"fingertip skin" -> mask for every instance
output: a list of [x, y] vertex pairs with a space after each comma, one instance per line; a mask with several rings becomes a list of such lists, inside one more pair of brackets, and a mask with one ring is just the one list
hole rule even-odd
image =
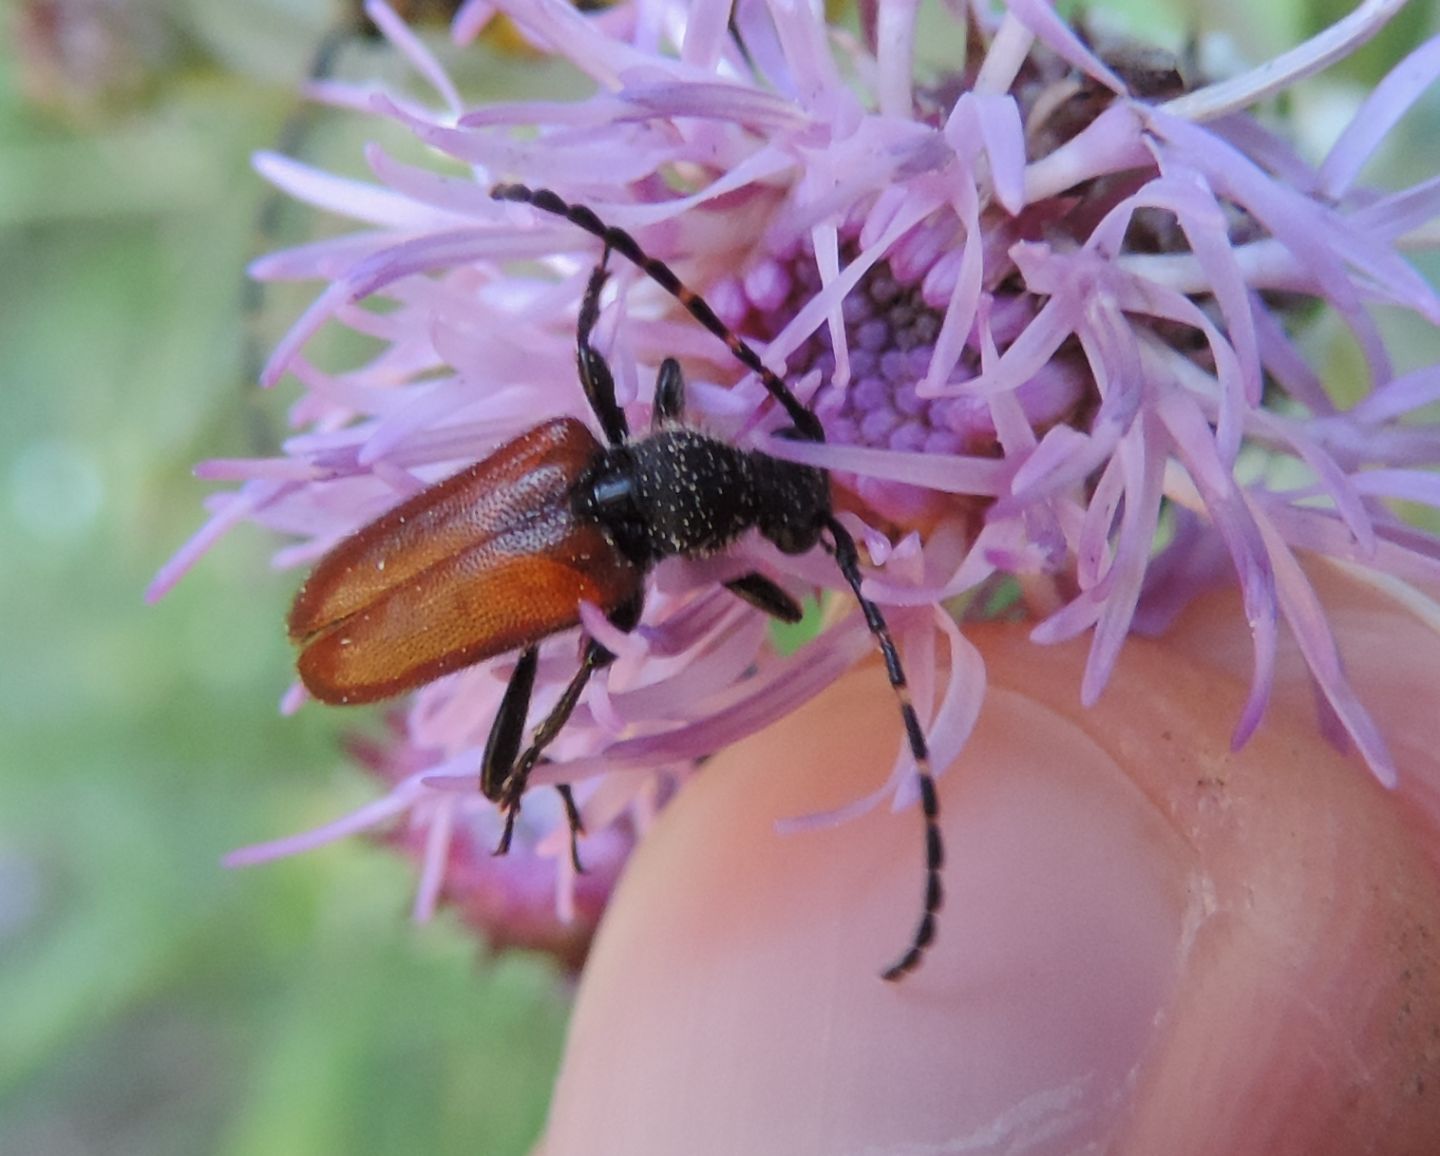
[[[1231, 750], [1230, 729], [1246, 699], [1248, 670], [1224, 671], [1207, 659], [1246, 639], [1236, 598], [1198, 608], [1171, 639], [1128, 641], [1106, 693], [1089, 709], [1078, 700], [1086, 646], [1035, 647], [1022, 626], [967, 627], [987, 666], [985, 707], [962, 757], [939, 779], [947, 849], [945, 918], [922, 967], [893, 984], [877, 974], [907, 934], [921, 861], [915, 850], [918, 810], [878, 808], [842, 824], [781, 833], [777, 822], [844, 806], [877, 787], [893, 762], [899, 737], [878, 667], [863, 668], [775, 727], [715, 757], [668, 809], [641, 845], [607, 914], [583, 979], [545, 1142], [549, 1156], [664, 1153], [985, 1151], [1122, 1156], [1434, 1156], [1440, 1131], [1440, 873], [1420, 789], [1440, 772], [1440, 721], [1395, 723], [1403, 789], [1390, 792], [1318, 731], [1302, 665], [1282, 653], [1281, 680], [1264, 723], [1244, 749]], [[1413, 622], [1373, 606], [1341, 640], [1354, 667], [1421, 645]]]

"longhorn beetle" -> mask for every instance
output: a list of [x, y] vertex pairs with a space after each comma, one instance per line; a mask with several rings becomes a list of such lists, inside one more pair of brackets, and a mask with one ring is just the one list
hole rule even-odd
[[[508, 850], [528, 777], [572, 713], [589, 678], [616, 657], [591, 637], [584, 642], [579, 669], [521, 750], [542, 639], [579, 624], [579, 603], [594, 603], [624, 632], [639, 624], [647, 572], [664, 557], [710, 555], [753, 528], [789, 555], [825, 547], [857, 600], [897, 695], [918, 782], [924, 824], [925, 880], [922, 914], [906, 951], [882, 975], [892, 981], [917, 967], [933, 938], [942, 896], [943, 847], [926, 739], [910, 699], [900, 658], [879, 608], [862, 593], [859, 555], [853, 538], [833, 513], [827, 473], [729, 444], [684, 425], [684, 383], [678, 361], [667, 357], [658, 370], [651, 431], [632, 437], [608, 364], [591, 343], [611, 253], [617, 251], [665, 289], [759, 379], [790, 420], [789, 438], [823, 443], [823, 426], [748, 344], [664, 263], [647, 255], [632, 236], [548, 190], [501, 183], [491, 195], [562, 217], [603, 242], [602, 256], [589, 278], [577, 323], [577, 364], [582, 388], [604, 436], [604, 445], [575, 417], [552, 418], [495, 451], [490, 457], [413, 496], [336, 546], [316, 567], [297, 595], [287, 622], [302, 680], [314, 697], [330, 703], [362, 703], [389, 697], [490, 657], [520, 651], [481, 759], [480, 788], [507, 816], [497, 854]], [[802, 613], [790, 595], [760, 573], [750, 573], [725, 584], [733, 593], [780, 620], [796, 622]], [[574, 852], [580, 817], [568, 786], [561, 785]]]

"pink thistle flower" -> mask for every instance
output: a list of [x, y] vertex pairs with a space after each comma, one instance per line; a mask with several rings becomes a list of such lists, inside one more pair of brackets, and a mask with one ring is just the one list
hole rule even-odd
[[[597, 333], [634, 426], [644, 427], [660, 360], [673, 354], [686, 365], [690, 418], [718, 436], [831, 471], [841, 516], [870, 554], [866, 593], [883, 606], [902, 650], [939, 771], [965, 746], [985, 694], [985, 669], [948, 608], [981, 617], [1007, 596], [1041, 645], [1090, 634], [1081, 699], [1097, 701], [1131, 632], [1157, 632], [1215, 582], [1238, 584], [1252, 645], [1250, 690], [1232, 739], [1242, 745], [1264, 717], [1281, 629], [1291, 631], [1310, 670], [1325, 732], [1353, 744], [1382, 783], [1396, 780], [1388, 745], [1350, 681], [1302, 558], [1322, 556], [1381, 581], [1440, 589], [1440, 540], [1399, 518], [1395, 501], [1440, 506], [1440, 439], [1418, 414], [1440, 398], [1440, 366], [1398, 370], [1376, 315], [1395, 310], [1440, 323], [1440, 299], [1404, 254], [1434, 240], [1440, 181], [1384, 193], [1358, 183], [1365, 163], [1440, 71], [1440, 40], [1418, 47], [1370, 95], [1320, 162], [1306, 161], [1254, 107], [1363, 44], [1402, 4], [1370, 0], [1334, 27], [1255, 71], [1196, 88], [1129, 49], [1107, 54], [1037, 0], [964, 5], [953, 70], [918, 75], [914, 4], [868, 4], [860, 39], [827, 25], [813, 5], [666, 1], [581, 14], [560, 0], [493, 0], [463, 7], [454, 30], [463, 39], [502, 13], [548, 61], [578, 73], [588, 96], [467, 105], [436, 62], [382, 3], [367, 11], [436, 95], [431, 102], [332, 82], [314, 87], [320, 99], [392, 122], [439, 158], [422, 168], [370, 146], [371, 183], [341, 178], [271, 154], [256, 164], [282, 190], [364, 228], [257, 261], [257, 278], [328, 282], [270, 359], [266, 385], [290, 373], [303, 388], [283, 458], [205, 463], [200, 476], [242, 483], [214, 499], [212, 519], [155, 581], [158, 596], [231, 524], [252, 520], [294, 538], [276, 564], [306, 565], [384, 510], [552, 415], [590, 417], [573, 370], [576, 313], [598, 246], [570, 224], [489, 198], [500, 179], [547, 186], [629, 232], [698, 288], [818, 413], [830, 439], [820, 446], [774, 436], [784, 423], [753, 376], [641, 274], [618, 263]], [[636, 834], [700, 759], [795, 710], [874, 649], [864, 623], [842, 599], [822, 635], [788, 658], [775, 651], [766, 622], [716, 583], [759, 569], [793, 592], [844, 587], [823, 552], [793, 558], [748, 538], [725, 556], [658, 567], [640, 628], [625, 636], [588, 611], [583, 625], [620, 658], [591, 688], [533, 781], [575, 783], [588, 831]], [[463, 905], [507, 870], [488, 859], [500, 821], [472, 783], [511, 662], [503, 658], [440, 680], [413, 696], [399, 748], [382, 756], [390, 795], [335, 827], [243, 854], [248, 861], [389, 821], [424, 860], [423, 911], [443, 892]], [[554, 862], [564, 912], [574, 903], [562, 811], [528, 797], [520, 843]], [[1339, 322], [1359, 352], [1365, 380], [1338, 389], [1304, 339], [1322, 318]], [[326, 370], [307, 359], [307, 341], [326, 324], [346, 326], [380, 346], [360, 365]], [[574, 669], [574, 635], [544, 644], [535, 708], [545, 712]], [[902, 751], [883, 792], [909, 803], [910, 762]]]

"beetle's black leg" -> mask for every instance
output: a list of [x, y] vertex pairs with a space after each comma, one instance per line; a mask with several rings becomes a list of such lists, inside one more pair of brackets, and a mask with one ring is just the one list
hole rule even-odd
[[930, 767], [927, 741], [911, 701], [901, 661], [879, 607], [862, 594], [858, 552], [852, 537], [832, 514], [825, 522], [833, 541], [834, 557], [842, 575], [860, 604], [867, 624], [881, 651], [890, 683], [899, 701], [909, 748], [915, 763], [925, 832], [926, 878], [921, 917], [908, 948], [900, 958], [881, 974], [887, 980], [896, 980], [918, 967], [935, 934], [936, 917], [943, 903], [943, 886], [941, 876], [944, 858], [942, 834], [939, 825], [939, 804], [934, 778]]
[[628, 421], [616, 400], [613, 376], [605, 360], [591, 345], [591, 335], [598, 319], [600, 296], [608, 276], [607, 264], [610, 250], [607, 246], [600, 262], [591, 273], [580, 308], [577, 329], [577, 366], [584, 393], [608, 441], [613, 445], [623, 444], [629, 437]]
[[[611, 664], [616, 656], [592, 638], [586, 644], [580, 666], [545, 719], [537, 726], [525, 751], [515, 759], [518, 739], [510, 751], [511, 758], [500, 780], [492, 783], [495, 793], [485, 792], [507, 816], [496, 854], [508, 852], [529, 776], [539, 762], [544, 750], [558, 735], [572, 714], [587, 683], [594, 672]], [[564, 801], [570, 826], [572, 861], [577, 871], [583, 870], [578, 857], [578, 835], [582, 829], [581, 819], [568, 785], [560, 785], [558, 789]], [[609, 616], [612, 623], [628, 633], [637, 624], [643, 607], [643, 598], [637, 597]], [[510, 698], [510, 691], [507, 687], [506, 703], [502, 704], [502, 715]]]
[[566, 814], [568, 827], [570, 832], [570, 847], [572, 864], [578, 874], [584, 872], [578, 856], [578, 837], [584, 830], [582, 818], [572, 790], [568, 783], [556, 784], [556, 791], [560, 795]]
[[492, 188], [491, 195], [494, 199], [529, 204], [541, 210], [564, 218], [602, 241], [607, 251], [613, 249], [637, 266], [669, 293], [705, 328], [722, 341], [746, 368], [757, 374], [766, 390], [783, 409], [804, 440], [818, 442], [825, 441], [823, 428], [817, 417], [797, 399], [781, 377], [765, 366], [754, 349], [719, 318], [712, 308], [701, 296], [684, 284], [669, 266], [645, 253], [636, 240], [624, 230], [606, 224], [587, 206], [570, 204], [549, 189], [534, 189], [520, 184], [500, 183]]
[[[507, 786], [514, 774], [538, 665], [538, 647], [531, 646], [522, 651], [490, 731], [482, 761], [480, 781], [482, 793], [506, 812], [504, 831], [496, 855], [508, 852], [519, 808], [519, 796], [509, 800]], [[572, 835], [572, 858], [578, 867], [578, 854], [574, 843], [580, 827], [579, 813], [568, 784], [557, 787], [564, 803]]]
[[[496, 854], [503, 854], [508, 851], [529, 776], [540, 760], [544, 750], [555, 738], [568, 720], [592, 674], [612, 662], [615, 656], [593, 640], [588, 640], [580, 668], [567, 685], [550, 713], [535, 729], [530, 744], [512, 765], [496, 798], [497, 804], [506, 816], [505, 827]], [[582, 826], [579, 813], [567, 784], [560, 788], [570, 825], [572, 861], [577, 871], [583, 870], [579, 861], [577, 839]]]
[[512, 674], [489, 734], [482, 759], [480, 775], [480, 788], [485, 797], [493, 801], [499, 800], [506, 779], [519, 753], [538, 666], [538, 647], [530, 646], [523, 650]]
[[747, 602], [780, 621], [791, 624], [799, 622], [803, 617], [803, 609], [789, 594], [767, 577], [757, 572], [752, 572], [725, 583], [726, 588]]
[[[534, 685], [538, 663], [538, 648], [532, 645], [522, 651], [491, 728], [482, 760], [480, 779], [481, 792], [505, 812], [505, 826], [496, 854], [508, 852], [519, 810], [519, 793], [511, 800], [507, 788], [514, 774]], [[578, 862], [575, 840], [580, 824], [578, 810], [568, 786], [560, 786], [572, 834], [572, 858]]]
[[657, 431], [682, 419], [684, 415], [684, 398], [685, 384], [680, 366], [676, 358], [670, 357], [661, 362], [657, 376], [652, 414], [652, 429]]

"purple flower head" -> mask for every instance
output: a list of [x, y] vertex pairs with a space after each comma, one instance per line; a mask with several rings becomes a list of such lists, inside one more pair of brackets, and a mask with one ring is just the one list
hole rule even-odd
[[[489, 197], [498, 180], [548, 187], [631, 233], [704, 295], [825, 423], [824, 445], [778, 437], [786, 421], [758, 381], [659, 287], [617, 258], [596, 332], [634, 429], [647, 425], [659, 362], [673, 355], [685, 366], [689, 420], [715, 435], [830, 471], [839, 515], [868, 553], [866, 593], [886, 609], [941, 771], [964, 744], [983, 702], [985, 671], [953, 613], [984, 614], [1007, 592], [1042, 644], [1090, 634], [1083, 699], [1096, 699], [1129, 632], [1161, 630], [1190, 597], [1218, 581], [1240, 584], [1253, 643], [1253, 687], [1234, 742], [1251, 735], [1265, 710], [1279, 630], [1292, 631], [1313, 675], [1324, 726], [1353, 743], [1382, 782], [1395, 779], [1387, 746], [1351, 685], [1302, 562], [1323, 559], [1390, 581], [1440, 588], [1440, 542], [1397, 517], [1395, 500], [1440, 506], [1440, 436], [1416, 414], [1440, 399], [1440, 367], [1397, 370], [1377, 317], [1401, 310], [1440, 323], [1440, 299], [1403, 254], [1434, 236], [1440, 177], [1391, 193], [1358, 183], [1365, 162], [1440, 71], [1440, 40], [1421, 45], [1368, 96], [1327, 154], [1312, 164], [1251, 108], [1363, 44], [1401, 5], [1375, 0], [1281, 58], [1217, 84], [1188, 83], [1165, 57], [1068, 27], [1042, 0], [954, 4], [952, 66], [918, 66], [916, 4], [872, 0], [856, 34], [828, 25], [818, 6], [777, 0], [663, 0], [582, 14], [561, 0], [471, 0], [455, 22], [462, 39], [503, 13], [575, 97], [466, 105], [438, 65], [383, 4], [368, 12], [434, 92], [428, 101], [327, 82], [319, 97], [392, 122], [430, 150], [418, 167], [372, 145], [369, 182], [346, 180], [270, 154], [257, 165], [280, 188], [363, 228], [258, 261], [258, 278], [328, 282], [276, 351], [263, 379], [292, 375], [304, 388], [283, 458], [206, 464], [201, 476], [241, 482], [156, 583], [163, 590], [228, 526], [251, 519], [293, 538], [276, 562], [307, 565], [382, 511], [552, 415], [592, 420], [575, 373], [575, 316], [600, 246], [566, 221]], [[835, 597], [825, 630], [794, 656], [778, 653], [764, 617], [717, 584], [757, 569], [797, 595], [844, 586], [823, 550], [791, 558], [753, 535], [718, 557], [663, 562], [651, 576], [642, 624], [626, 635], [585, 607], [583, 627], [619, 657], [592, 685], [532, 782], [572, 782], [585, 816], [587, 861], [622, 851], [700, 758], [788, 713], [874, 649], [852, 599]], [[473, 789], [481, 750], [514, 660], [501, 658], [439, 680], [416, 693], [386, 767], [390, 795], [334, 828], [248, 854], [250, 858], [389, 821], [426, 861], [421, 907], [443, 892], [460, 902], [496, 885], [497, 814]], [[571, 904], [563, 813], [547, 791], [528, 795], [520, 843], [552, 858]], [[318, 367], [305, 349], [323, 325], [348, 326], [379, 350], [350, 368]], [[576, 668], [574, 632], [544, 643], [533, 719], [543, 716]], [[1311, 335], [1338, 322], [1357, 351], [1361, 380], [1334, 381]], [[909, 762], [900, 754], [886, 790], [908, 802]]]

